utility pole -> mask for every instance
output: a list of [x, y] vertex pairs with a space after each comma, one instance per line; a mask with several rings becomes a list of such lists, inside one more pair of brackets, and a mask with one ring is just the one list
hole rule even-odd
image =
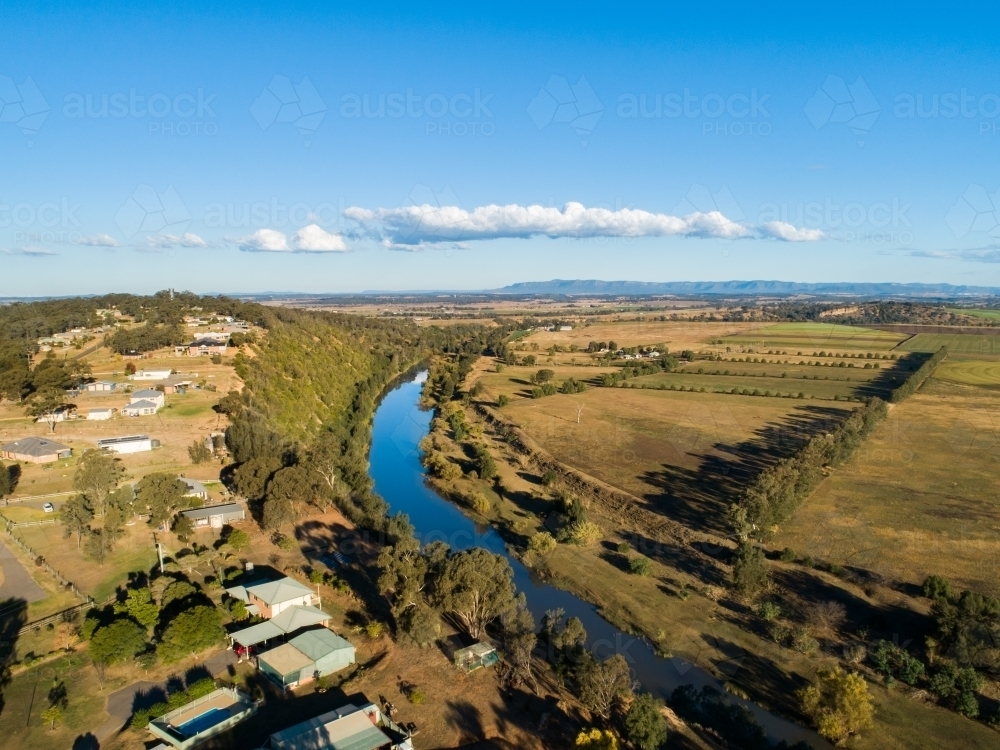
[[165, 574], [164, 573], [164, 563], [162, 547], [161, 543], [156, 539], [156, 536], [154, 532], [154, 543], [156, 547], [158, 556], [161, 575]]

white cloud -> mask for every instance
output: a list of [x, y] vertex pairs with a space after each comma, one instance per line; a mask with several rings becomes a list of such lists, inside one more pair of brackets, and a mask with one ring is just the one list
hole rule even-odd
[[825, 233], [819, 229], [800, 228], [786, 222], [778, 221], [773, 221], [764, 223], [760, 228], [760, 234], [764, 237], [792, 242], [817, 241], [827, 238]]
[[103, 233], [99, 233], [90, 237], [84, 237], [77, 241], [77, 244], [87, 246], [115, 248], [120, 246], [119, 242], [111, 236]]
[[235, 240], [241, 251], [251, 252], [319, 253], [332, 252], [347, 252], [349, 248], [340, 235], [327, 232], [314, 223], [294, 232], [290, 240], [285, 234], [277, 230], [266, 228], [258, 230], [251, 235]]
[[145, 237], [145, 247], [152, 249], [161, 249], [178, 247], [187, 248], [203, 248], [207, 247], [207, 243], [199, 236], [193, 233], [186, 232], [179, 236], [170, 234], [150, 234]]
[[772, 226], [758, 228], [731, 220], [718, 210], [693, 212], [682, 217], [627, 208], [616, 210], [596, 207], [588, 208], [578, 202], [569, 202], [562, 208], [533, 205], [487, 205], [469, 211], [457, 206], [410, 205], [397, 208], [369, 209], [354, 206], [345, 210], [345, 216], [364, 226], [381, 238], [387, 247], [417, 247], [430, 243], [544, 236], [552, 238], [627, 237], [654, 237], [677, 236], [734, 239], [764, 237], [790, 241], [818, 240], [825, 236], [817, 230], [802, 230], [775, 221]]
[[344, 252], [350, 250], [341, 236], [327, 232], [314, 223], [295, 232], [292, 237], [291, 246], [299, 252]]
[[6, 249], [1, 252], [7, 255], [12, 255], [36, 257], [50, 257], [57, 256], [60, 254], [48, 248], [34, 246], [24, 246], [14, 249]]
[[914, 249], [907, 254], [912, 257], [916, 257], [936, 259], [949, 259], [985, 263], [1000, 263], [1000, 246], [989, 246], [985, 247], [960, 250], [926, 250]]

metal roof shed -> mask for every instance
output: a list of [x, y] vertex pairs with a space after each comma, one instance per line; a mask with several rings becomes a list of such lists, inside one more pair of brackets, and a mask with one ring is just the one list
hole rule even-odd
[[458, 650], [455, 654], [454, 660], [455, 666], [468, 673], [482, 667], [487, 667], [496, 664], [499, 660], [496, 648], [489, 644], [480, 642], [469, 647]]
[[287, 632], [270, 621], [266, 621], [229, 634], [230, 639], [234, 642], [245, 647], [250, 647], [274, 638], [280, 638]]

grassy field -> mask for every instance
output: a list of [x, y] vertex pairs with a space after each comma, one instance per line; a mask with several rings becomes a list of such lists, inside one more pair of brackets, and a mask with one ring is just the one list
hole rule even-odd
[[673, 351], [697, 347], [719, 338], [734, 335], [748, 335], [761, 328], [763, 324], [743, 323], [728, 323], [643, 320], [606, 322], [597, 321], [573, 327], [571, 331], [538, 331], [523, 340], [537, 345], [543, 350], [553, 345], [569, 346], [573, 344], [584, 350], [590, 341], [613, 341], [620, 347], [663, 344]]
[[994, 321], [1000, 320], [1000, 310], [992, 309], [958, 308], [946, 308], [949, 312], [957, 314], [981, 318]]
[[976, 354], [1000, 356], [1000, 336], [990, 335], [955, 334], [920, 333], [905, 341], [896, 348], [900, 351], [927, 352], [935, 352], [943, 346], [947, 346], [950, 354]]
[[852, 461], [824, 482], [776, 538], [776, 545], [789, 545], [804, 554], [871, 569], [890, 577], [918, 585], [929, 574], [941, 574], [953, 580], [957, 586], [1000, 594], [1000, 503], [996, 495], [996, 468], [1000, 455], [1000, 425], [999, 360], [967, 359], [949, 356], [920, 391], [896, 407]]
[[835, 324], [803, 323], [780, 323], [759, 328], [750, 333], [739, 333], [725, 337], [723, 342], [748, 345], [756, 349], [783, 348], [888, 351], [908, 337], [904, 334]]
[[[736, 395], [634, 388], [589, 388], [581, 394], [551, 396], [540, 399], [524, 398], [533, 368], [506, 368], [500, 373], [486, 373], [481, 380], [490, 395], [508, 394], [512, 401], [503, 410], [505, 417], [516, 423], [558, 460], [646, 500], [651, 509], [693, 528], [725, 533], [724, 513], [741, 484], [771, 461], [794, 450], [809, 434], [826, 429], [844, 417], [849, 406], [825, 401], [823, 405], [790, 399], [749, 397]], [[593, 368], [557, 367], [555, 380], [593, 376]], [[698, 383], [698, 375], [657, 375], [635, 379], [652, 382], [670, 379]], [[716, 376], [699, 376], [711, 386]], [[745, 378], [743, 384], [767, 378]]]
[[[731, 683], [765, 707], [788, 716], [796, 716], [795, 690], [806, 683], [819, 667], [834, 664], [838, 649], [836, 638], [826, 641], [826, 650], [806, 655], [762, 637], [746, 610], [725, 598], [726, 568], [697, 554], [700, 545], [680, 542], [643, 543], [645, 529], [630, 529], [598, 503], [589, 505], [589, 516], [605, 533], [599, 542], [587, 546], [561, 545], [534, 565], [552, 580], [598, 606], [603, 616], [627, 632], [643, 633], [662, 653], [683, 657]], [[646, 509], [667, 514], [695, 530], [706, 527], [700, 522], [713, 511], [705, 499], [727, 480], [723, 474], [701, 473], [706, 458], [733, 469], [735, 455], [720, 446], [754, 439], [762, 423], [782, 418], [782, 414], [745, 413], [721, 407], [722, 398], [696, 393], [669, 393], [593, 388], [581, 394], [512, 403], [501, 412], [526, 425], [528, 433], [563, 462], [601, 480], [643, 495], [641, 462], [672, 461], [695, 475], [687, 487], [700, 489], [702, 496], [685, 499], [658, 490], [660, 504], [651, 502]], [[944, 709], [912, 700], [903, 689], [886, 690], [876, 682], [871, 685], [878, 710], [876, 726], [848, 745], [855, 748], [945, 748], [961, 736], [964, 748], [995, 748], [996, 733]], [[799, 613], [816, 599], [833, 599], [845, 603], [852, 623], [876, 623], [880, 633], [887, 623], [898, 632], [907, 632], [919, 618], [906, 595], [887, 586], [863, 592], [857, 585], [795, 564], [774, 563], [773, 575], [781, 580], [781, 610]], [[482, 482], [465, 478], [443, 483], [446, 493], [466, 496], [481, 492], [491, 503], [489, 520], [511, 539], [523, 539], [546, 527], [542, 522], [555, 506], [549, 498], [559, 487], [544, 489], [527, 463], [519, 460], [503, 442], [491, 438], [485, 423], [472, 419], [477, 441], [481, 430], [498, 458], [505, 491], [499, 497]], [[628, 574], [627, 560], [639, 551], [652, 560], [652, 574], [643, 578]], [[463, 454], [444, 433], [436, 433], [436, 447], [461, 463]], [[659, 399], [688, 404], [690, 412], [670, 413]], [[609, 422], [615, 428], [594, 434], [592, 421]], [[780, 448], [781, 436], [771, 434], [770, 446]], [[625, 554], [617, 549], [623, 539], [633, 547]], [[744, 399], [740, 403], [769, 404], [769, 400]], [[579, 425], [575, 405], [584, 404]], [[670, 492], [677, 493], [678, 481], [672, 478]], [[509, 372], [484, 376], [495, 381]]]

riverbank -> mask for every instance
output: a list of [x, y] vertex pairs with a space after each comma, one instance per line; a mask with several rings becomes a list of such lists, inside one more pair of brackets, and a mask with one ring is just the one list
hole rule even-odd
[[[794, 691], [811, 681], [818, 668], [842, 663], [845, 641], [833, 632], [816, 633], [815, 646], [806, 653], [773, 642], [754, 613], [728, 594], [728, 543], [712, 544], [704, 534], [656, 534], [652, 528], [635, 525], [636, 514], [615, 512], [622, 495], [592, 482], [598, 491], [590, 492], [586, 475], [559, 466], [558, 476], [583, 478], [546, 488], [541, 475], [555, 461], [530, 443], [530, 438], [496, 418], [490, 394], [484, 393], [463, 408], [471, 439], [486, 445], [497, 463], [503, 492], [467, 475], [453, 480], [432, 480], [443, 496], [454, 498], [483, 523], [492, 523], [517, 553], [550, 581], [599, 607], [603, 616], [624, 631], [641, 634], [664, 656], [679, 657], [704, 669], [756, 703], [782, 715], [803, 721]], [[933, 748], [944, 746], [959, 733], [968, 738], [970, 747], [995, 747], [996, 732], [922, 700], [916, 692], [901, 686], [886, 690], [872, 673], [865, 671], [881, 718], [874, 729], [851, 741], [852, 748], [896, 747]], [[828, 573], [774, 560], [768, 563], [776, 580], [790, 590], [785, 599], [793, 605], [792, 617], [808, 611], [811, 595], [849, 602], [851, 614], [875, 621], [894, 616], [897, 627], [905, 627], [898, 619], [910, 612], [907, 598], [895, 591], [879, 591], [875, 600], [859, 585]], [[602, 541], [588, 546], [560, 545], [544, 559], [524, 554], [531, 534], [555, 528], [551, 517], [559, 508], [554, 496], [560, 488], [580, 495], [588, 506], [588, 517], [603, 529]], [[468, 458], [446, 423], [438, 422], [431, 438], [435, 448], [466, 469], [472, 468]], [[643, 577], [628, 573], [628, 558], [642, 555], [651, 559], [652, 575]], [[478, 493], [490, 498], [489, 513], [478, 516], [462, 499]], [[623, 541], [632, 547], [627, 554], [617, 551]]]

